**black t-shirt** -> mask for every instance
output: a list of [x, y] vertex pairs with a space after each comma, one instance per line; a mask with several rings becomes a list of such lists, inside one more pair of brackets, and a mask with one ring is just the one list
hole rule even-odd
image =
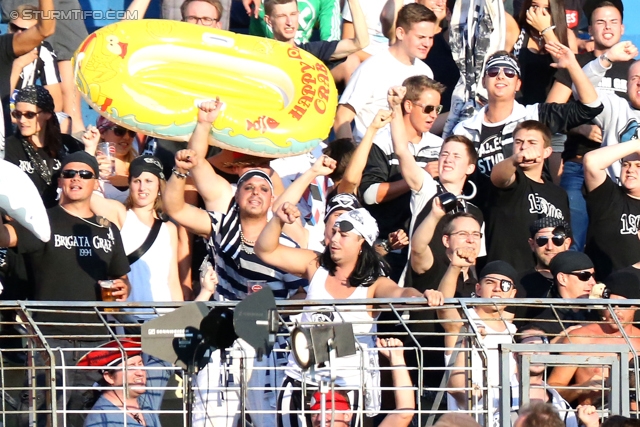
[[441, 103], [443, 106], [443, 113], [450, 110], [451, 100], [454, 89], [460, 77], [460, 72], [453, 58], [450, 46], [444, 37], [445, 31], [442, 31], [434, 36], [433, 43], [428, 55], [423, 61], [430, 67], [434, 75], [434, 80], [443, 84], [446, 88], [441, 97]]
[[310, 53], [327, 65], [330, 69], [335, 67], [340, 63], [344, 61], [344, 59], [333, 61], [331, 61], [331, 57], [334, 53], [340, 40], [336, 40], [334, 41], [314, 41], [300, 44], [296, 45], [301, 49], [306, 51]]
[[[634, 61], [629, 61], [625, 62], [614, 62], [609, 70], [607, 70], [598, 87], [601, 90], [614, 93], [618, 96], [624, 99], [629, 100], [627, 92], [627, 80], [628, 70]], [[601, 147], [601, 144], [575, 133], [568, 133], [566, 139], [562, 156], [563, 160], [570, 160], [578, 156], [582, 156], [588, 152]], [[566, 69], [558, 69], [555, 75], [555, 80], [568, 88], [572, 88], [572, 79]], [[581, 67], [582, 67], [596, 58], [593, 52], [575, 55]]]
[[[18, 252], [25, 254], [32, 280], [35, 286], [35, 300], [44, 301], [101, 301], [98, 280], [118, 278], [128, 273], [130, 268], [123, 246], [119, 231], [114, 224], [104, 227], [99, 226], [96, 216], [82, 219], [69, 214], [60, 205], [47, 210], [51, 228], [51, 240], [46, 243], [42, 242], [31, 233], [19, 225], [14, 225], [18, 238]], [[39, 320], [60, 322], [79, 323], [78, 317], [70, 314], [39, 313]], [[51, 326], [52, 331], [63, 333], [80, 333], [78, 327], [68, 326]], [[86, 327], [82, 330], [90, 334], [96, 330]]]
[[58, 184], [57, 180], [62, 158], [68, 153], [84, 150], [83, 144], [69, 135], [63, 133], [62, 138], [63, 152], [56, 157], [51, 157], [45, 149], [37, 147], [36, 151], [45, 162], [52, 176], [51, 183], [47, 184], [45, 180], [39, 175], [33, 164], [30, 160], [18, 136], [14, 135], [7, 138], [5, 145], [5, 160], [17, 166], [30, 177], [42, 198], [44, 204], [47, 209], [57, 205], [57, 194]]
[[615, 184], [608, 176], [601, 185], [587, 194], [586, 199], [589, 218], [589, 225], [585, 253], [593, 260], [597, 279], [601, 280], [605, 278], [611, 273], [635, 263], [640, 256], [640, 241], [638, 234], [640, 223], [640, 200], [628, 196], [623, 188]]
[[[551, 291], [554, 285], [554, 280], [547, 278], [533, 268], [519, 275], [518, 281], [516, 298], [547, 298], [551, 297]], [[544, 311], [544, 307], [532, 307], [518, 306], [515, 311], [516, 315], [516, 319], [529, 319], [536, 318]], [[515, 325], [519, 327], [524, 321], [518, 321]]]
[[504, 123], [494, 126], [488, 126], [483, 123], [480, 134], [480, 144], [476, 146], [478, 152], [477, 171], [483, 175], [489, 176], [493, 167], [498, 163], [511, 155], [513, 150], [512, 139], [510, 144], [504, 145], [502, 135], [506, 123]]
[[570, 214], [567, 194], [565, 190], [543, 178], [543, 182], [539, 183], [528, 178], [520, 167], [516, 167], [516, 181], [506, 188], [499, 188], [492, 186], [489, 208], [486, 233], [487, 253], [487, 262], [495, 260], [502, 260], [508, 262], [519, 272], [527, 271], [536, 265], [534, 255], [528, 243], [530, 236], [529, 227], [532, 222], [542, 217], [548, 216], [566, 220], [570, 223]]
[[556, 69], [551, 66], [553, 60], [550, 54], [540, 54], [532, 52], [527, 46], [529, 39], [529, 35], [525, 32], [524, 40], [519, 52], [518, 59], [521, 70], [521, 79], [522, 83], [520, 93], [519, 102], [525, 105], [545, 102], [548, 93], [553, 83], [554, 74]]

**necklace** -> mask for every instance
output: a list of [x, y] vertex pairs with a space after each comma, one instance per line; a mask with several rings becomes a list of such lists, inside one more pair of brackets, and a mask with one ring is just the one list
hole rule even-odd
[[100, 228], [104, 228], [109, 225], [104, 225], [104, 224], [107, 220], [103, 217], [97, 217], [97, 220], [100, 224], [95, 223], [88, 220], [71, 212], [61, 205], [59, 205], [62, 209], [70, 215], [75, 217], [89, 224]]
[[255, 241], [249, 240], [245, 238], [243, 233], [241, 229], [240, 228], [241, 247], [244, 252], [250, 255], [255, 253], [253, 247], [255, 243]]
[[[137, 422], [142, 425], [145, 425], [143, 417], [141, 413], [139, 412], [135, 412], [135, 413], [129, 410], [128, 413]], [[116, 397], [121, 403], [122, 404], [121, 408], [125, 409], [125, 405], [123, 401], [117, 393], [113, 392], [113, 393]], [[138, 406], [135, 407], [131, 406], [127, 408], [140, 410], [141, 408]]]

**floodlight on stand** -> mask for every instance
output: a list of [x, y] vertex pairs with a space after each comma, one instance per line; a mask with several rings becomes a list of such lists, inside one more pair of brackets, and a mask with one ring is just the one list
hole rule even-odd
[[292, 351], [293, 356], [296, 363], [301, 369], [306, 370], [315, 364], [311, 334], [309, 328], [295, 327], [291, 333]]
[[315, 365], [330, 362], [333, 357], [342, 357], [356, 354], [356, 342], [352, 323], [330, 323], [332, 324], [317, 326], [296, 326], [291, 333], [292, 352], [294, 359], [301, 369], [306, 370]]

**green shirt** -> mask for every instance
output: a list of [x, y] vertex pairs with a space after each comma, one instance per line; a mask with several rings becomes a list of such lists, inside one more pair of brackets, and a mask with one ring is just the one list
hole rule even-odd
[[[328, 41], [340, 40], [341, 36], [341, 18], [339, 0], [298, 0], [299, 18], [299, 27], [294, 41], [299, 44], [308, 42], [311, 37], [313, 29], [318, 22], [320, 33], [320, 39]], [[261, 2], [259, 19], [251, 18], [249, 30], [251, 35], [273, 38], [273, 33], [264, 20], [264, 3]]]

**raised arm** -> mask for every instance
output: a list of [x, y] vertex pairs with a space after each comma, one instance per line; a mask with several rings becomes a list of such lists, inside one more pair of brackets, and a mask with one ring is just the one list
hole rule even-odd
[[194, 151], [188, 149], [177, 152], [175, 158], [175, 171], [168, 180], [162, 199], [165, 212], [179, 224], [183, 226], [192, 233], [205, 237], [209, 237], [212, 231], [211, 221], [208, 212], [186, 203], [184, 197], [186, 181], [186, 175], [198, 164], [198, 159]]
[[382, 10], [380, 17], [382, 28], [382, 33], [389, 39], [389, 43], [392, 44], [395, 42], [396, 36], [395, 38], [396, 23], [398, 11], [402, 8], [404, 4], [404, 0], [388, 0]]
[[[468, 268], [474, 265], [478, 254], [474, 248], [468, 247], [458, 248], [458, 249], [451, 254], [450, 264], [439, 284], [438, 290], [442, 293], [443, 298], [454, 298], [459, 276], [463, 269]], [[446, 321], [441, 324], [446, 332], [457, 334], [459, 333], [463, 325], [461, 321], [461, 317], [457, 309], [440, 309], [437, 313], [439, 319]], [[446, 347], [453, 347], [457, 339], [456, 335], [449, 337], [445, 337], [445, 343]]]
[[313, 166], [292, 182], [286, 190], [276, 199], [272, 205], [272, 211], [276, 212], [281, 205], [285, 203], [289, 203], [295, 205], [299, 202], [307, 188], [317, 177], [330, 175], [336, 169], [336, 161], [328, 156], [323, 154], [321, 157], [317, 159]]
[[354, 108], [348, 104], [340, 104], [337, 109], [333, 127], [337, 139], [338, 138], [349, 138], [353, 139], [353, 135], [351, 127], [351, 124], [356, 115]]
[[366, 47], [369, 45], [369, 39], [368, 28], [365, 16], [360, 5], [359, 0], [348, 0], [352, 16], [352, 21], [354, 29], [354, 38], [346, 39], [341, 40], [337, 45], [336, 49], [332, 55], [330, 60], [336, 60], [341, 59]]
[[585, 184], [588, 191], [592, 191], [601, 185], [606, 180], [607, 176], [606, 170], [610, 165], [627, 156], [640, 152], [640, 140], [634, 139], [624, 143], [601, 147], [586, 154], [583, 159]]
[[567, 47], [558, 42], [548, 42], [544, 47], [552, 56], [555, 62], [554, 67], [567, 69], [575, 87], [576, 91], [576, 98], [583, 104], [588, 105], [598, 102], [598, 95], [594, 87], [585, 74], [577, 61], [573, 52]]
[[53, 18], [54, 0], [39, 0], [39, 9], [38, 20], [36, 24], [27, 30], [14, 34], [12, 42], [13, 49], [15, 56], [21, 56], [39, 46], [44, 39], [54, 34], [56, 22]]
[[121, 230], [124, 224], [126, 216], [126, 207], [120, 202], [113, 199], [107, 199], [101, 194], [94, 192], [91, 197], [90, 204], [91, 211], [96, 215], [104, 217], [113, 223]]
[[144, 18], [148, 8], [151, 0], [133, 0], [127, 9], [125, 16], [123, 20], [138, 20]]
[[433, 265], [433, 254], [429, 245], [432, 239], [437, 225], [441, 218], [444, 217], [445, 213], [440, 204], [439, 200], [436, 196], [433, 201], [432, 208], [428, 215], [415, 231], [411, 239], [411, 248], [410, 261], [412, 269], [418, 274], [426, 273]]
[[500, 162], [492, 169], [490, 178], [493, 185], [499, 188], [505, 188], [513, 184], [516, 179], [516, 171], [518, 166], [522, 164], [530, 164], [541, 163], [545, 160], [539, 155], [538, 151], [535, 147], [531, 147], [514, 154], [508, 158]]
[[264, 228], [255, 244], [254, 249], [256, 254], [263, 262], [288, 273], [306, 278], [310, 280], [317, 269], [317, 264], [316, 262], [317, 254], [311, 250], [288, 247], [280, 244], [280, 237], [282, 230], [284, 224], [291, 224], [298, 220], [300, 213], [296, 206], [287, 202], [282, 204], [275, 213], [273, 217]]
[[389, 362], [394, 390], [395, 402], [395, 411], [406, 411], [403, 413], [390, 413], [380, 422], [380, 427], [407, 427], [411, 422], [416, 405], [415, 400], [415, 393], [404, 356], [403, 344], [402, 341], [396, 338], [383, 339], [377, 338], [376, 343], [377, 347], [380, 348], [380, 355], [386, 358]]
[[391, 121], [391, 112], [386, 110], [379, 110], [374, 119], [368, 128], [360, 143], [356, 148], [346, 168], [341, 181], [337, 188], [337, 193], [347, 193], [352, 194], [356, 193], [361, 181], [363, 172], [365, 168], [370, 151], [373, 144], [373, 140], [378, 131]]
[[224, 107], [224, 103], [217, 99], [213, 101], [202, 102], [199, 107], [197, 124], [191, 137], [188, 144], [188, 148], [194, 151], [198, 160], [193, 167], [192, 176], [198, 192], [202, 197], [205, 203], [206, 208], [211, 211], [226, 212], [227, 209], [233, 196], [233, 189], [230, 183], [216, 173], [213, 168], [205, 159], [208, 148], [208, 139], [212, 124], [216, 119], [221, 111]]
[[406, 88], [402, 86], [396, 86], [389, 89], [387, 98], [393, 114], [391, 122], [391, 135], [395, 154], [398, 158], [400, 171], [403, 177], [410, 189], [417, 192], [422, 188], [423, 180], [423, 173], [408, 147], [408, 140], [403, 119], [402, 104], [406, 92]]

